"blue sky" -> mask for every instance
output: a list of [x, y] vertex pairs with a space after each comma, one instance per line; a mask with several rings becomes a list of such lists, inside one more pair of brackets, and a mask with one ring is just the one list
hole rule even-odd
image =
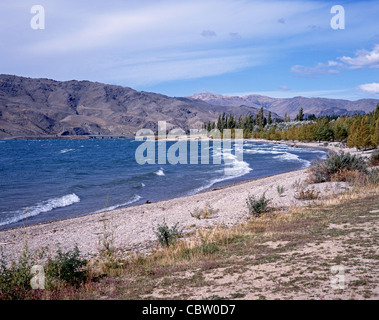
[[[171, 96], [185, 96], [201, 92], [210, 92], [228, 95], [260, 94], [275, 97], [290, 97], [297, 96], [342, 98], [352, 100], [363, 98], [379, 98], [379, 1], [303, 1], [187, 0], [91, 1], [56, 0], [2, 0], [0, 4], [0, 73], [65, 80], [88, 80], [131, 87], [138, 90], [157, 92]], [[34, 30], [30, 23], [35, 14], [30, 13], [32, 6], [37, 4], [43, 6], [45, 13], [45, 30]], [[331, 19], [336, 15], [330, 12], [333, 5], [342, 5], [345, 11], [345, 29], [334, 30], [331, 26]]]

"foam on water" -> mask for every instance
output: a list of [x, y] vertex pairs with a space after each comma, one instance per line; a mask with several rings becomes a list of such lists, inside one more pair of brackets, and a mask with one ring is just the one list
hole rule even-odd
[[163, 168], [160, 168], [159, 170], [154, 173], [159, 176], [164, 176], [165, 174]]
[[117, 204], [113, 206], [107, 207], [103, 209], [93, 212], [96, 213], [100, 213], [102, 212], [114, 210], [121, 207], [127, 206], [136, 202], [143, 198], [142, 197], [138, 195], [134, 195], [130, 200], [124, 203]]
[[304, 167], [308, 167], [311, 163], [310, 161], [303, 159], [302, 159], [298, 156], [294, 154], [288, 152], [284, 152], [283, 154], [276, 156], [272, 157], [275, 159], [278, 159], [284, 161], [295, 161], [302, 162], [304, 165]]
[[[224, 169], [216, 171], [224, 174], [220, 177], [216, 178], [210, 180], [204, 185], [191, 191], [189, 194], [195, 194], [211, 187], [215, 184], [224, 181], [243, 176], [249, 173], [252, 169], [247, 162], [238, 159], [238, 157], [228, 152], [223, 152], [222, 156], [224, 160]], [[229, 150], [231, 149], [226, 149]]]
[[75, 203], [80, 202], [80, 198], [74, 193], [58, 198], [53, 198], [39, 203], [34, 206], [13, 212], [13, 217], [9, 218], [4, 221], [0, 222], [0, 226], [7, 225], [13, 223], [18, 222], [25, 219], [39, 215], [39, 214], [51, 211], [57, 208], [69, 206]]
[[61, 154], [68, 153], [66, 152], [74, 151], [74, 149], [64, 149], [60, 151]]

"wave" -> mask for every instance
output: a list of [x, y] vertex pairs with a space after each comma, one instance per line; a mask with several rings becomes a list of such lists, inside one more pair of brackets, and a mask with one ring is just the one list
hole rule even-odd
[[48, 212], [58, 208], [69, 206], [75, 203], [80, 202], [80, 198], [74, 193], [58, 198], [54, 198], [41, 202], [36, 205], [29, 208], [25, 208], [21, 210], [13, 212], [15, 216], [4, 221], [0, 222], [0, 226], [2, 226], [18, 222], [28, 218], [36, 216], [42, 213]]
[[287, 152], [284, 153], [280, 155], [272, 157], [275, 159], [278, 159], [284, 161], [298, 161], [304, 163], [304, 167], [307, 167], [312, 164], [311, 163], [310, 161], [303, 159], [302, 159], [298, 156], [294, 154]]
[[107, 207], [103, 209], [93, 212], [95, 213], [99, 213], [107, 211], [115, 210], [115, 209], [129, 205], [134, 203], [142, 199], [142, 197], [138, 195], [134, 195], [130, 200], [124, 203], [114, 205], [114, 206]]
[[132, 187], [134, 189], [141, 189], [145, 187], [146, 187], [145, 183], [142, 182]]
[[165, 176], [165, 174], [163, 168], [160, 168], [159, 170], [155, 172], [156, 175], [161, 176]]
[[74, 149], [63, 149], [59, 152], [62, 154], [72, 151], [76, 150]]
[[285, 151], [276, 150], [260, 149], [248, 149], [243, 151], [246, 153], [253, 154], [279, 154], [284, 152]]
[[209, 180], [206, 184], [202, 186], [191, 191], [189, 194], [195, 194], [207, 189], [208, 189], [217, 183], [235, 178], [243, 176], [249, 173], [252, 169], [247, 162], [240, 160], [234, 155], [230, 153], [223, 153], [222, 155], [224, 159], [225, 165], [223, 170], [217, 170], [217, 172], [223, 173], [223, 176]]

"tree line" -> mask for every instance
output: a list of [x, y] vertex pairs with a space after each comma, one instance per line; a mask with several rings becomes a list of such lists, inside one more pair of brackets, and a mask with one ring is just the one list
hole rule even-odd
[[363, 115], [359, 114], [348, 116], [327, 116], [317, 117], [314, 115], [305, 116], [302, 107], [293, 122], [286, 113], [283, 119], [272, 119], [271, 111], [265, 116], [262, 107], [255, 116], [250, 114], [237, 117], [230, 114], [224, 114], [219, 115], [217, 121], [204, 123], [203, 128], [209, 132], [216, 128], [221, 132], [225, 129], [232, 129], [233, 136], [233, 129], [243, 129], [244, 138], [260, 138], [273, 140], [322, 141], [336, 141], [345, 142], [350, 147], [355, 147], [359, 149], [364, 149], [373, 148], [379, 146], [379, 103], [375, 110], [368, 114]]

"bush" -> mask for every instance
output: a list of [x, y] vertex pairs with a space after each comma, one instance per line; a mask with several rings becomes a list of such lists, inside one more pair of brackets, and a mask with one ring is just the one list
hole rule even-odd
[[164, 219], [162, 225], [158, 225], [157, 230], [155, 233], [159, 242], [161, 246], [166, 247], [168, 247], [176, 242], [179, 237], [180, 239], [183, 235], [182, 230], [177, 229], [178, 223], [177, 223], [173, 226], [170, 229], [167, 224]]
[[282, 196], [285, 191], [285, 187], [283, 186], [277, 186], [277, 191], [280, 196]]
[[375, 168], [370, 170], [369, 170], [367, 174], [368, 183], [375, 186], [379, 185], [379, 169]]
[[190, 214], [191, 216], [200, 220], [201, 219], [206, 219], [210, 218], [218, 212], [220, 210], [214, 209], [212, 208], [208, 202], [207, 202], [204, 208], [203, 209], [197, 208], [195, 208], [194, 212], [191, 212]]
[[353, 185], [365, 185], [367, 182], [367, 175], [366, 173], [355, 170], [350, 170], [344, 169], [336, 173], [331, 176], [331, 181], [338, 181], [347, 182]]
[[372, 166], [379, 166], [379, 150], [375, 150], [377, 151], [374, 151], [371, 155], [369, 159], [369, 165]]
[[18, 261], [13, 263], [9, 267], [2, 251], [0, 262], [0, 300], [17, 300], [24, 299], [31, 294], [31, 289], [30, 280], [32, 279], [31, 270], [33, 263], [32, 257], [26, 245]]
[[319, 198], [320, 194], [320, 192], [312, 189], [308, 189], [306, 190], [300, 190], [294, 197], [299, 200], [314, 200]]
[[88, 271], [84, 269], [88, 262], [88, 261], [80, 257], [80, 252], [77, 246], [72, 250], [64, 253], [59, 249], [55, 258], [49, 258], [46, 267], [46, 275], [51, 285], [62, 284], [78, 285], [82, 283], [86, 280], [88, 275]]
[[264, 193], [260, 198], [256, 198], [255, 196], [250, 196], [246, 199], [247, 207], [248, 205], [249, 214], [254, 216], [257, 217], [261, 215], [261, 214], [269, 211], [269, 203], [271, 200], [266, 198]]
[[326, 160], [322, 162], [317, 162], [313, 164], [310, 168], [311, 177], [310, 178], [311, 182], [315, 183], [319, 183], [323, 182], [330, 181], [333, 175], [340, 172], [344, 170], [348, 170], [349, 171], [354, 170], [365, 173], [367, 172], [367, 165], [365, 161], [362, 157], [358, 157], [349, 153], [345, 153], [342, 151], [338, 153], [332, 152], [331, 151], [328, 155]]

